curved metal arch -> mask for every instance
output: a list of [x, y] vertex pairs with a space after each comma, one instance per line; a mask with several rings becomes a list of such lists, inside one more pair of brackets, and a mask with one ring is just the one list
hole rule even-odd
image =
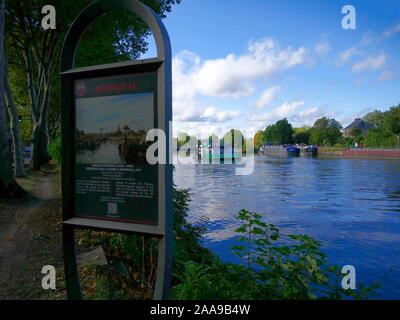
[[109, 11], [115, 9], [125, 9], [134, 13], [150, 27], [154, 37], [157, 49], [157, 57], [162, 59], [166, 62], [170, 61], [171, 55], [171, 47], [169, 37], [164, 25], [156, 13], [150, 8], [137, 0], [114, 0], [110, 1], [104, 0], [99, 0], [94, 2], [87, 7], [80, 13], [71, 26], [64, 42], [61, 57], [61, 72], [74, 68], [76, 51], [80, 38], [88, 26], [97, 18]]
[[[85, 8], [78, 16], [72, 24], [66, 36], [61, 53], [61, 73], [75, 68], [76, 51], [80, 38], [88, 26], [97, 18], [111, 10], [118, 9], [125, 9], [133, 12], [149, 26], [153, 34], [157, 48], [157, 58], [163, 61], [158, 70], [158, 104], [160, 108], [158, 116], [160, 126], [169, 135], [169, 122], [172, 118], [172, 86], [171, 63], [171, 47], [168, 34], [161, 20], [153, 10], [137, 0], [97, 0]], [[159, 217], [160, 225], [165, 226], [165, 235], [159, 240], [157, 275], [154, 296], [156, 300], [168, 298], [170, 289], [172, 262], [172, 189], [168, 186], [159, 197], [166, 203], [164, 216]], [[76, 262], [76, 255], [74, 226], [63, 224], [63, 233], [65, 276], [67, 284], [67, 294], [69, 299], [82, 299], [79, 275]], [[172, 185], [172, 165], [160, 165], [163, 178]], [[171, 142], [169, 137], [166, 148], [167, 154], [169, 160], [169, 146]], [[64, 102], [63, 93], [67, 95], [68, 89], [62, 90], [61, 98]], [[65, 164], [70, 167], [70, 163]], [[65, 135], [69, 137], [70, 133]]]

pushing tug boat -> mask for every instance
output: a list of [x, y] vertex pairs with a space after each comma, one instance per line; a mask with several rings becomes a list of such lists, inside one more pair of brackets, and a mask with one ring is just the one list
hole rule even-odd
[[314, 145], [307, 145], [300, 148], [300, 154], [306, 156], [316, 156], [318, 153], [318, 146]]
[[261, 146], [260, 150], [262, 154], [262, 155], [278, 157], [295, 157], [299, 156], [300, 152], [300, 149], [292, 145], [282, 145], [278, 146], [267, 144], [269, 143], [265, 143]]
[[235, 163], [236, 161], [241, 159], [241, 152], [237, 152], [233, 146], [228, 144], [220, 143], [222, 144], [209, 142], [207, 142], [199, 145], [199, 158], [209, 163]]

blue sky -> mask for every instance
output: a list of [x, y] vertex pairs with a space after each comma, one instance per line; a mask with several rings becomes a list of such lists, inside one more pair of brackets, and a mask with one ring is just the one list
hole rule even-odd
[[104, 133], [113, 132], [117, 130], [120, 125], [121, 129], [126, 123], [131, 130], [148, 130], [154, 127], [153, 111], [148, 112], [149, 108], [153, 109], [153, 93], [146, 93], [144, 94], [138, 94], [118, 95], [98, 97], [84, 98], [76, 99], [76, 117], [77, 121], [76, 125], [78, 130], [82, 130], [88, 133], [101, 133], [102, 129]]
[[[173, 53], [174, 121], [174, 132], [182, 131], [203, 137], [211, 133], [221, 135], [231, 128], [240, 128], [247, 138], [252, 136], [255, 132], [284, 117], [288, 118], [294, 126], [312, 125], [315, 120], [322, 116], [334, 117], [346, 126], [355, 118], [375, 109], [385, 110], [400, 102], [400, 0], [351, 1], [329, 0], [283, 0], [279, 1], [265, 0], [250, 1], [228, 0], [183, 0], [181, 4], [176, 6], [164, 21], [170, 35]], [[346, 30], [342, 28], [342, 6], [352, 4], [356, 10], [356, 30]], [[155, 51], [153, 47], [149, 55]]]

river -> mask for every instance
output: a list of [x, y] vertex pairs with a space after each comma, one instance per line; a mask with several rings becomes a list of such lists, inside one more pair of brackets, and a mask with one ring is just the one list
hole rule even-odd
[[118, 142], [107, 142], [109, 141], [101, 143], [96, 149], [92, 150], [77, 150], [77, 163], [88, 163], [95, 164], [99, 163], [114, 164], [121, 164], [123, 163], [119, 155], [118, 146]]
[[379, 299], [400, 299], [400, 160], [362, 159], [335, 157], [271, 159], [257, 156], [253, 173], [249, 175], [235, 175], [235, 165], [221, 164], [176, 165], [174, 181], [178, 188], [190, 188], [192, 201], [190, 205], [189, 222], [199, 221], [203, 216], [209, 218], [208, 230], [203, 239], [203, 244], [226, 261], [238, 262], [236, 256], [230, 252], [230, 247], [236, 243], [234, 230], [239, 224], [235, 217], [240, 209], [245, 209], [259, 213], [265, 222], [276, 224], [284, 234], [308, 234], [323, 244], [322, 250], [327, 256], [330, 263], [340, 266], [353, 265], [356, 269], [357, 284], [362, 282], [370, 286], [377, 279], [382, 286], [376, 292]]

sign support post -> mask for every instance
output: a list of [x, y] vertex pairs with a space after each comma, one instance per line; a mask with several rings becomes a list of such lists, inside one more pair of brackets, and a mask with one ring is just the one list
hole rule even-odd
[[[65, 274], [68, 299], [82, 300], [79, 274], [76, 260], [75, 229], [79, 228], [151, 236], [159, 239], [157, 274], [154, 295], [154, 300], [168, 299], [170, 289], [172, 261], [172, 164], [151, 165], [143, 162], [143, 138], [145, 131], [155, 128], [161, 129], [167, 137], [165, 148], [167, 163], [169, 159], [170, 136], [169, 123], [172, 119], [172, 90], [170, 41], [166, 30], [159, 17], [149, 8], [138, 0], [99, 0], [94, 2], [81, 12], [71, 26], [64, 42], [61, 58], [62, 153], [62, 192], [63, 238]], [[75, 68], [75, 56], [79, 39], [85, 30], [96, 18], [113, 9], [125, 9], [134, 13], [148, 25], [152, 32], [157, 46], [157, 58], [79, 68]], [[93, 110], [99, 114], [112, 110], [120, 114], [121, 119], [131, 118], [131, 128], [126, 125], [115, 132], [115, 124], [107, 124], [101, 128], [91, 125], [85, 116]], [[103, 152], [100, 157], [101, 146], [111, 148], [112, 152]], [[103, 155], [116, 154], [111, 160]], [[93, 153], [95, 159], [88, 160]], [[111, 104], [113, 108], [105, 108]], [[119, 114], [111, 114], [115, 118]], [[121, 103], [122, 99], [128, 103]]]

